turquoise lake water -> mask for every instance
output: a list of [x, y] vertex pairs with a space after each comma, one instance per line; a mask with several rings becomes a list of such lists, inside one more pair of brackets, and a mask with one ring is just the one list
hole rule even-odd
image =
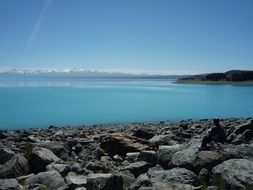
[[167, 80], [108, 80], [89, 80], [84, 80], [44, 81], [30, 82], [32, 81], [18, 82], [8, 82], [4, 81], [0, 82], [0, 129], [40, 127], [47, 127], [51, 125], [61, 126], [87, 124], [114, 123], [139, 122], [144, 121], [179, 120], [184, 119], [196, 119], [218, 117], [222, 118], [231, 117], [253, 117], [253, 86], [227, 85], [204, 85], [182, 84], [175, 84]]

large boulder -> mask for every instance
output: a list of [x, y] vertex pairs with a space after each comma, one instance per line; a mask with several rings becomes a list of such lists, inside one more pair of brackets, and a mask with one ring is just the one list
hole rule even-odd
[[144, 139], [148, 140], [149, 139], [153, 137], [154, 135], [154, 133], [153, 132], [149, 130], [144, 128], [145, 129], [138, 129], [138, 130], [134, 132], [132, 136], [133, 136]]
[[118, 133], [114, 133], [109, 135], [108, 135], [101, 138], [100, 141], [100, 147], [104, 150], [110, 155], [112, 156], [118, 154], [116, 155], [124, 156], [129, 152], [139, 152], [143, 150], [146, 150], [151, 149], [151, 148], [148, 142], [139, 138], [126, 135]]
[[194, 162], [197, 157], [198, 150], [190, 148], [176, 152], [172, 157], [171, 162], [171, 166], [174, 167], [179, 167], [188, 169], [193, 171], [194, 169], [194, 165], [193, 167]]
[[158, 153], [158, 161], [161, 166], [166, 169], [168, 169], [168, 166], [171, 161], [171, 159], [174, 153], [178, 151], [183, 149], [184, 146], [179, 144], [175, 144], [177, 145], [167, 146], [159, 146]]
[[15, 179], [0, 179], [0, 189], [3, 190], [20, 190], [22, 189], [17, 180]]
[[198, 176], [194, 173], [191, 171], [184, 168], [174, 168], [170, 170], [163, 170], [148, 172], [148, 175], [152, 183], [156, 183], [159, 182], [167, 184], [168, 186], [174, 183], [188, 184], [193, 185], [197, 185], [198, 183]]
[[61, 159], [66, 160], [67, 160], [69, 156], [68, 157], [69, 152], [69, 148], [68, 144], [60, 141], [42, 141], [37, 143], [34, 145], [51, 150], [55, 155]]
[[4, 148], [0, 148], [0, 164], [3, 164], [12, 158], [15, 154], [14, 152], [8, 149]]
[[214, 167], [212, 171], [214, 175], [216, 184], [217, 185], [222, 187], [222, 189], [253, 189], [253, 162], [245, 159], [232, 159], [227, 161], [226, 161], [221, 164]]
[[197, 153], [197, 157], [195, 159], [193, 163], [193, 170], [197, 173], [198, 173], [204, 168], [211, 172], [212, 168], [226, 160], [227, 158], [224, 154], [218, 151], [201, 151]]
[[87, 187], [86, 185], [87, 190], [123, 190], [123, 181], [121, 177], [117, 175], [109, 173], [107, 174], [101, 173], [97, 173], [99, 174], [92, 174], [88, 176], [87, 177]]
[[124, 170], [128, 170], [136, 177], [138, 177], [140, 174], [145, 173], [147, 172], [151, 165], [148, 163], [144, 161], [138, 161], [140, 162], [135, 162], [130, 164], [122, 169]]
[[249, 142], [253, 137], [253, 120], [251, 119], [252, 120], [248, 120], [246, 123], [233, 127], [229, 130], [229, 134], [227, 138], [227, 141], [234, 144], [240, 144], [245, 142]]
[[158, 162], [158, 157], [156, 151], [144, 151], [140, 152], [138, 159], [140, 161], [145, 161], [153, 165], [154, 167]]
[[29, 186], [36, 184], [40, 184], [52, 189], [56, 189], [60, 187], [65, 185], [65, 184], [64, 180], [58, 171], [52, 170], [53, 171], [42, 172], [29, 178], [24, 181], [24, 184], [28, 186], [31, 185]]
[[20, 154], [17, 154], [8, 161], [3, 165], [0, 165], [0, 178], [14, 178], [19, 176], [28, 174], [30, 170], [30, 168], [28, 162], [26, 158]]
[[45, 171], [45, 167], [49, 164], [53, 162], [56, 162], [60, 160], [53, 152], [48, 149], [39, 147], [34, 147], [30, 153], [29, 155], [29, 159], [31, 166], [32, 171], [36, 173], [43, 171]]

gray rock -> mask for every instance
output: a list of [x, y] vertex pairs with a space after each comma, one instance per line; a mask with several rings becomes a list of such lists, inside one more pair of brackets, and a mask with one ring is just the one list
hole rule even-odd
[[36, 147], [37, 146], [51, 150], [55, 155], [61, 159], [66, 160], [67, 160], [69, 156], [68, 157], [69, 151], [69, 147], [66, 143], [59, 141], [51, 141], [47, 142], [46, 140], [46, 142], [42, 141], [43, 142], [36, 143]]
[[46, 168], [47, 171], [55, 170], [59, 172], [62, 176], [66, 176], [67, 174], [70, 170], [70, 168], [68, 164], [58, 164], [52, 163], [46, 166]]
[[156, 146], [163, 145], [168, 145], [169, 143], [170, 138], [166, 135], [156, 135], [154, 136], [150, 139], [149, 140], [150, 143]]
[[222, 153], [218, 151], [199, 151], [197, 154], [197, 156], [193, 163], [193, 172], [194, 170], [197, 174], [198, 173], [204, 168], [205, 168], [210, 171], [211, 171], [213, 167], [221, 163], [226, 160], [227, 160], [227, 156]]
[[191, 170], [193, 170], [194, 169], [193, 164], [197, 156], [197, 154], [198, 150], [190, 148], [176, 152], [172, 157], [171, 162], [171, 163], [173, 167], [180, 167], [185, 168]]
[[38, 174], [31, 177], [24, 181], [24, 184], [27, 185], [39, 184], [44, 185], [49, 188], [56, 189], [60, 187], [65, 185], [64, 180], [60, 174], [60, 173], [54, 170], [45, 172], [38, 173]]
[[152, 185], [152, 184], [147, 174], [142, 174], [136, 179], [135, 183], [132, 184], [130, 188], [132, 190], [136, 190], [140, 188], [141, 187], [151, 187]]
[[138, 161], [138, 160], [140, 153], [141, 152], [130, 152], [126, 154], [126, 160], [130, 162], [134, 162]]
[[70, 187], [75, 188], [81, 186], [85, 186], [87, 183], [87, 176], [83, 175], [77, 175], [73, 172], [69, 172], [65, 179], [66, 179], [66, 181]]
[[20, 190], [22, 189], [17, 180], [15, 179], [0, 179], [0, 189], [3, 190]]
[[141, 151], [138, 157], [138, 160], [141, 161], [145, 161], [153, 165], [154, 167], [158, 162], [158, 157], [156, 152], [154, 151]]
[[145, 173], [147, 172], [151, 165], [148, 163], [144, 161], [138, 161], [140, 162], [135, 162], [130, 164], [122, 169], [124, 170], [128, 170], [136, 177], [138, 177], [140, 174]]
[[[200, 187], [195, 187], [191, 185], [187, 184], [175, 183], [169, 184], [157, 182], [153, 184], [152, 190], [202, 190], [202, 188]], [[144, 188], [143, 190], [145, 190]]]
[[45, 171], [45, 167], [49, 164], [53, 162], [56, 162], [60, 160], [53, 152], [48, 149], [39, 147], [36, 147], [32, 149], [32, 151], [29, 156], [30, 156], [30, 161], [31, 167], [33, 172], [37, 173], [43, 171]]
[[122, 176], [121, 177], [123, 181], [123, 189], [125, 190], [129, 189], [131, 185], [135, 182], [135, 177], [130, 171], [126, 170], [124, 171], [122, 171], [118, 173], [118, 176]]
[[167, 146], [159, 146], [158, 153], [158, 161], [161, 166], [166, 169], [168, 169], [169, 164], [171, 161], [171, 159], [174, 153], [183, 149], [184, 146], [179, 144], [175, 144], [177, 145]]
[[87, 190], [123, 190], [123, 181], [121, 177], [121, 176], [116, 175], [109, 173], [107, 174], [101, 173], [97, 174], [92, 174], [87, 177], [87, 187], [86, 185]]
[[13, 157], [7, 162], [3, 165], [0, 165], [0, 178], [14, 178], [20, 176], [25, 175], [29, 173], [30, 169], [27, 159], [20, 154], [18, 154]]
[[184, 168], [174, 168], [170, 170], [162, 170], [158, 171], [148, 172], [148, 176], [149, 176], [152, 183], [160, 182], [169, 185], [173, 183], [180, 183], [184, 184], [197, 185], [198, 183], [198, 176], [194, 173], [191, 171]]
[[4, 148], [0, 148], [0, 164], [3, 164], [11, 159], [15, 154], [14, 152], [8, 149]]
[[245, 159], [232, 159], [227, 161], [226, 161], [219, 165], [213, 168], [212, 172], [213, 172], [216, 182], [216, 184], [220, 185], [222, 188], [227, 189], [252, 189], [253, 187], [253, 162]]

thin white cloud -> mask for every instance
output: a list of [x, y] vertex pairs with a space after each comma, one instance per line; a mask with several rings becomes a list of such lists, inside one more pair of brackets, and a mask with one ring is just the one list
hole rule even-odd
[[45, 15], [52, 0], [45, 0], [45, 3], [38, 19], [37, 20], [32, 32], [28, 41], [26, 45], [26, 50], [28, 50], [31, 46], [33, 43], [33, 42], [35, 39], [39, 30], [41, 23]]

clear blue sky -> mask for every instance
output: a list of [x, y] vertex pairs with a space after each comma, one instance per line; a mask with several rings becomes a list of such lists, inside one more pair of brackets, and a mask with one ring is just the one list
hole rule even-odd
[[253, 0], [247, 0], [0, 0], [0, 68], [74, 68], [106, 70], [111, 70], [177, 73], [225, 71], [231, 69], [253, 69]]

